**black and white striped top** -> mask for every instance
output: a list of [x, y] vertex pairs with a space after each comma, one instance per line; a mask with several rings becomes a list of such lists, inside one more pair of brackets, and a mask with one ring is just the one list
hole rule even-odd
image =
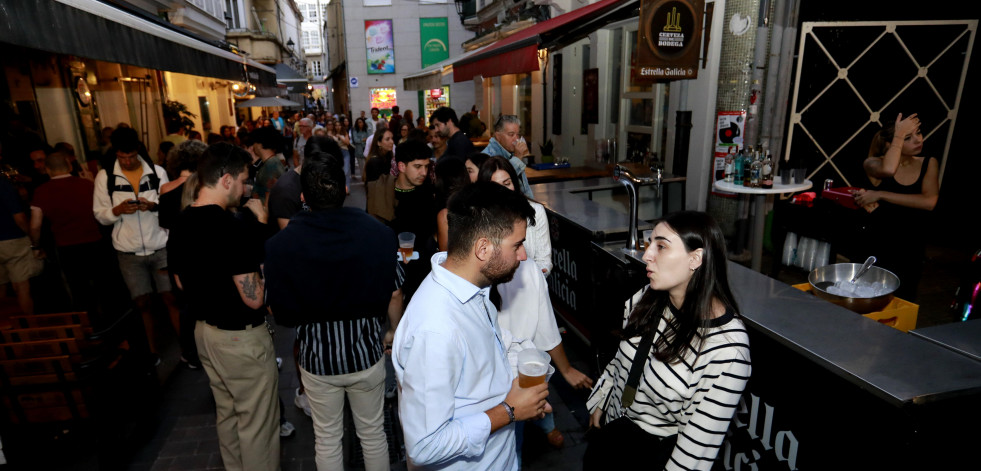
[[[678, 434], [677, 443], [665, 468], [669, 470], [710, 470], [718, 453], [751, 371], [748, 335], [741, 320], [728, 313], [711, 321], [697, 333], [704, 338], [700, 353], [691, 348], [682, 361], [676, 364], [669, 364], [656, 360], [652, 349], [636, 392], [634, 403], [627, 409], [621, 408], [621, 397], [637, 347], [642, 338], [637, 337], [621, 341], [617, 353], [594, 386], [587, 403], [590, 413], [601, 407], [606, 411], [606, 423], [624, 415], [650, 434], [665, 437]], [[673, 317], [669, 309], [658, 324], [655, 340], [671, 328], [666, 322]], [[628, 302], [628, 313], [633, 304]]]
[[[384, 319], [380, 317], [369, 317], [356, 319], [305, 324], [296, 327], [297, 337], [299, 341], [299, 363], [303, 369], [315, 375], [330, 376], [354, 373], [371, 367], [381, 360], [383, 353], [382, 339]], [[395, 290], [399, 289], [404, 282], [405, 274], [400, 262], [396, 262]]]

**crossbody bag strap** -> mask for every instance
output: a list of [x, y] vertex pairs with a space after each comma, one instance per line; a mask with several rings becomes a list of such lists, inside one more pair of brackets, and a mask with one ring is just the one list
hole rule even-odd
[[621, 399], [621, 404], [624, 409], [628, 408], [633, 404], [638, 385], [653, 343], [654, 337], [654, 331], [642, 337], [634, 356], [623, 393]]

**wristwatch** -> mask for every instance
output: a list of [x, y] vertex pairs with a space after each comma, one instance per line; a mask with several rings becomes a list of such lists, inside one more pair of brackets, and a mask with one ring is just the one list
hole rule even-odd
[[501, 405], [503, 406], [509, 418], [509, 420], [508, 424], [515, 422], [515, 418], [514, 414], [513, 407], [511, 406], [507, 403], [502, 401]]

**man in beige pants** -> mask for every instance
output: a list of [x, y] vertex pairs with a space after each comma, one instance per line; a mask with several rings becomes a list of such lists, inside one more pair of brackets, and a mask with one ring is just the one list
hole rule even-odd
[[[198, 319], [195, 336], [201, 362], [209, 377], [216, 404], [216, 423], [222, 459], [226, 470], [251, 470], [274, 471], [280, 468], [278, 374], [272, 337], [266, 326], [263, 300], [264, 290], [260, 276], [261, 250], [248, 234], [255, 230], [226, 210], [238, 205], [248, 176], [249, 155], [244, 150], [223, 142], [208, 148], [203, 155], [197, 171], [202, 186], [194, 203], [184, 211], [170, 233], [168, 264], [186, 295], [190, 310]], [[266, 214], [259, 200], [250, 199], [246, 207], [253, 212], [260, 223], [265, 224]]]

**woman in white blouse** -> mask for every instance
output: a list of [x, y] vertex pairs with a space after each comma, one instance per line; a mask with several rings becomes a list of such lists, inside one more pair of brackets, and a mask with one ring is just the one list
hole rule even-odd
[[617, 353], [598, 380], [587, 402], [592, 435], [584, 457], [584, 470], [605, 469], [658, 469], [711, 470], [751, 372], [748, 337], [727, 279], [725, 245], [721, 230], [709, 215], [698, 212], [679, 212], [668, 215], [656, 224], [643, 259], [646, 263], [649, 285], [630, 301]]
[[[548, 220], [543, 206], [535, 201], [528, 200], [535, 212], [534, 224], [529, 220], [524, 247], [527, 253], [528, 259], [533, 260], [546, 276], [551, 270], [552, 266], [550, 237]], [[518, 181], [516, 172], [511, 164], [505, 158], [498, 156], [490, 156], [480, 166], [476, 181], [491, 181], [500, 184], [520, 193], [516, 186]]]

